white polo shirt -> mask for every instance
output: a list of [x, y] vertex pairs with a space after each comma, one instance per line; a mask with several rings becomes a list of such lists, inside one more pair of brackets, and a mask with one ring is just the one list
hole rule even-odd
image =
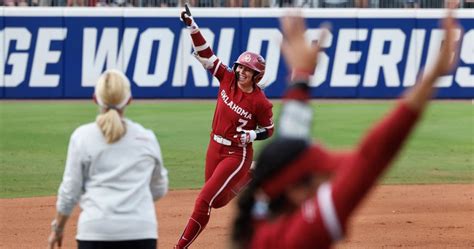
[[112, 144], [107, 144], [103, 135], [96, 123], [90, 123], [81, 126], [74, 131], [70, 139], [64, 176], [58, 192], [57, 211], [68, 216], [79, 200], [82, 211], [79, 218], [76, 239], [88, 241], [113, 241], [147, 239], [157, 239], [157, 223], [153, 201], [158, 199], [166, 194], [168, 190], [168, 180], [167, 171], [163, 164], [160, 146], [153, 132], [125, 118], [127, 130], [125, 135], [118, 141]]

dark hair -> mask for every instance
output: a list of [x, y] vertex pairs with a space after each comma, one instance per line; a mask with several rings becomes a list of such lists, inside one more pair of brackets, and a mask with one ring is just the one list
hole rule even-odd
[[[265, 146], [257, 159], [252, 181], [243, 192], [238, 199], [238, 206], [237, 215], [234, 220], [232, 233], [231, 237], [232, 243], [236, 248], [246, 248], [252, 237], [254, 232], [252, 224], [253, 222], [252, 211], [255, 201], [255, 193], [265, 181], [275, 175], [288, 165], [293, 160], [297, 158], [308, 146], [308, 141], [300, 139], [276, 138]], [[269, 201], [269, 211], [273, 213], [278, 212], [286, 201], [284, 195]]]

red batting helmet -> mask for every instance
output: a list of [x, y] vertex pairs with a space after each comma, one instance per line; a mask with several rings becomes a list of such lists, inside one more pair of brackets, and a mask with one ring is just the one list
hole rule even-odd
[[241, 65], [249, 68], [255, 71], [254, 80], [256, 84], [260, 81], [264, 74], [265, 68], [266, 63], [263, 57], [260, 55], [252, 52], [246, 51], [241, 54], [238, 58], [236, 62], [234, 62], [233, 69], [235, 71], [237, 67], [237, 65]]

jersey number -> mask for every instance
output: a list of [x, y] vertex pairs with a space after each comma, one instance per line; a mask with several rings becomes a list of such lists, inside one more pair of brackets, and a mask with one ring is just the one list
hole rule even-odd
[[237, 128], [237, 130], [236, 128], [237, 132], [241, 132], [242, 131], [244, 126], [248, 123], [248, 120], [242, 119], [240, 119], [238, 120], [240, 124]]

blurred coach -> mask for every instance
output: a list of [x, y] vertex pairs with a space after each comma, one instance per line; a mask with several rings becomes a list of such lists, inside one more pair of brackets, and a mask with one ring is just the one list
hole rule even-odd
[[100, 113], [94, 122], [80, 126], [71, 135], [64, 175], [58, 192], [57, 209], [57, 214], [51, 225], [52, 231], [48, 240], [49, 248], [54, 248], [56, 244], [61, 247], [65, 224], [75, 205], [79, 202], [82, 210], [77, 227], [77, 240], [79, 249], [108, 248], [118, 249], [123, 248], [146, 249], [157, 248], [157, 225], [154, 202], [167, 193], [168, 189], [168, 180], [167, 171], [163, 164], [160, 146], [153, 132], [124, 117], [124, 110], [131, 100], [131, 93], [129, 80], [122, 72], [115, 70], [108, 70], [99, 79], [95, 89], [94, 100], [99, 105]]

